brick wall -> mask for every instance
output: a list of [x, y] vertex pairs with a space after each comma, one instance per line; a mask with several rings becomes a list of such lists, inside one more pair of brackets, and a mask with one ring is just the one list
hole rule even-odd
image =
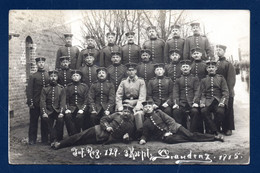
[[[29, 110], [26, 104], [26, 96], [25, 91], [27, 84], [27, 80], [26, 67], [29, 63], [31, 66], [31, 73], [36, 71], [37, 69], [35, 65], [35, 57], [39, 56], [43, 56], [47, 58], [46, 63], [46, 70], [54, 69], [54, 66], [56, 58], [56, 52], [59, 46], [65, 44], [61, 38], [63, 32], [68, 31], [69, 27], [61, 24], [54, 26], [53, 24], [55, 20], [62, 21], [62, 14], [57, 15], [57, 13], [48, 12], [40, 11], [10, 11], [9, 16], [9, 32], [21, 35], [18, 37], [13, 37], [9, 42], [9, 113], [11, 126], [16, 125], [23, 121], [24, 122], [28, 122], [29, 116]], [[32, 40], [33, 44], [30, 50], [30, 59], [26, 61], [26, 38], [29, 36]]]

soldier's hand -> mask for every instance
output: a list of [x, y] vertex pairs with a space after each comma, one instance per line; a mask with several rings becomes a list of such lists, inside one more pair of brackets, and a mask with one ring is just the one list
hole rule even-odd
[[123, 111], [123, 107], [119, 107], [118, 109], [119, 113], [121, 111]]
[[46, 113], [45, 113], [41, 116], [44, 118], [48, 118], [48, 114]]
[[113, 128], [112, 127], [108, 127], [107, 126], [106, 131], [111, 132], [113, 131]]
[[60, 113], [58, 116], [58, 118], [63, 118], [64, 116], [64, 114]]
[[123, 137], [124, 140], [129, 140], [129, 134], [127, 132]]
[[179, 109], [179, 105], [175, 104], [173, 107], [173, 109]]
[[155, 104], [153, 104], [153, 108], [156, 109], [159, 107]]
[[224, 107], [226, 105], [223, 103], [219, 103], [218, 107], [219, 106], [220, 107]]
[[96, 114], [98, 113], [94, 110], [90, 113], [92, 114]]
[[78, 112], [79, 114], [83, 114], [84, 112], [84, 111], [80, 109], [79, 111], [78, 109]]
[[164, 135], [164, 137], [166, 137], [172, 135], [174, 135], [170, 132], [166, 132]]
[[104, 111], [105, 115], [109, 115], [110, 113], [110, 111]]
[[34, 109], [34, 105], [32, 103], [29, 107], [30, 109]]
[[205, 107], [205, 104], [200, 104], [200, 107], [203, 108]]
[[65, 114], [70, 114], [71, 112], [68, 108], [65, 112]]
[[169, 106], [167, 102], [163, 103], [162, 106], [166, 108], [167, 107]]
[[196, 103], [193, 103], [192, 107], [196, 107], [196, 108], [200, 106]]
[[139, 142], [139, 144], [143, 145], [147, 142], [143, 139], [141, 139]]

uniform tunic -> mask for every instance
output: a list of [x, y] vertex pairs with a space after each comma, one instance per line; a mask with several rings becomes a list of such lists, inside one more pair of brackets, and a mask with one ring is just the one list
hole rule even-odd
[[107, 67], [111, 65], [112, 64], [111, 60], [112, 54], [111, 56], [111, 52], [121, 52], [121, 48], [117, 45], [113, 44], [108, 44], [108, 46], [106, 46], [101, 50], [100, 55], [100, 66], [103, 67]]
[[91, 66], [86, 65], [79, 68], [79, 69], [82, 73], [82, 82], [86, 84], [87, 84], [88, 87], [90, 87], [92, 83], [94, 83], [97, 79], [97, 75], [96, 71], [99, 67], [95, 65], [91, 65]]
[[205, 78], [207, 74], [207, 69], [206, 71], [207, 66], [202, 60], [198, 61], [197, 60], [193, 61], [193, 62], [191, 66], [191, 74], [192, 74], [197, 77], [198, 77], [200, 81], [204, 78]]
[[183, 57], [183, 52], [185, 39], [178, 37], [174, 37], [174, 38], [167, 40], [165, 45], [164, 52], [164, 61], [165, 63], [169, 63], [170, 61], [170, 53], [169, 55], [170, 50], [175, 49], [176, 49], [180, 50], [181, 60]]
[[183, 58], [186, 59], [192, 59], [191, 54], [191, 49], [198, 47], [202, 49], [204, 52], [202, 58], [203, 60], [207, 60], [209, 56], [210, 57], [213, 57], [213, 52], [209, 42], [207, 38], [207, 37], [196, 34], [197, 35], [190, 36], [186, 38], [184, 46], [183, 54]]
[[126, 78], [126, 73], [127, 69], [125, 65], [121, 64], [115, 65], [117, 64], [112, 64], [114, 65], [110, 65], [107, 69], [108, 75], [109, 73], [109, 78], [110, 82], [112, 82], [114, 84], [115, 90], [116, 91], [121, 81], [125, 76]]
[[65, 87], [70, 83], [72, 82], [71, 75], [72, 77], [71, 73], [71, 69], [61, 69], [60, 71], [59, 69], [58, 76], [58, 84], [59, 84]]
[[166, 76], [170, 77], [175, 84], [176, 79], [180, 77], [182, 73], [181, 70], [181, 64], [178, 62], [171, 62], [170, 64], [166, 64], [165, 66]]
[[153, 63], [164, 63], [164, 50], [165, 44], [164, 40], [157, 38], [153, 39], [151, 39], [144, 42], [143, 47], [143, 49], [150, 49], [152, 54], [151, 55], [151, 59]]
[[150, 61], [148, 62], [141, 62], [137, 67], [137, 74], [138, 76], [143, 78], [145, 81], [147, 85], [148, 81], [154, 77], [155, 77], [154, 68], [154, 64]]
[[78, 60], [77, 62], [76, 69], [80, 69], [81, 66], [85, 66], [84, 60], [85, 56], [89, 53], [93, 53], [94, 55], [93, 54], [94, 58], [94, 64], [99, 65], [100, 55], [100, 54], [99, 50], [94, 47], [87, 47], [87, 48], [82, 50], [79, 54]]
[[141, 47], [133, 43], [134, 44], [129, 43], [127, 44], [122, 47], [122, 64], [124, 64], [124, 65], [128, 63], [137, 63], [137, 65], [140, 61], [141, 63], [141, 55], [140, 50], [141, 52]]
[[58, 59], [62, 56], [69, 56], [71, 58], [71, 62], [70, 67], [72, 69], [76, 69], [76, 66], [79, 54], [79, 49], [77, 47], [73, 46], [69, 46], [65, 45], [67, 46], [60, 47], [57, 52], [56, 59], [56, 63], [55, 67], [56, 69], [60, 69], [61, 68], [60, 65], [60, 59]]

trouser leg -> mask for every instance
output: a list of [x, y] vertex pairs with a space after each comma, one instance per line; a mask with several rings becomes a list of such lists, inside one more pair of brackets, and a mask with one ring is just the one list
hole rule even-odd
[[200, 112], [198, 108], [191, 108], [190, 111], [191, 122], [190, 125], [190, 131], [193, 132], [198, 132], [203, 133], [203, 122], [200, 116]]
[[173, 109], [172, 117], [174, 118], [177, 123], [182, 124], [182, 114], [180, 109]]
[[216, 125], [216, 127], [220, 127], [225, 117], [225, 107], [220, 107], [216, 105], [214, 108], [214, 112], [215, 112], [214, 116], [214, 120]]
[[42, 143], [48, 143], [49, 141], [49, 118], [45, 118], [47, 117], [43, 118], [41, 114], [41, 139]]
[[91, 128], [85, 130], [80, 133], [75, 134], [61, 141], [60, 140], [60, 144], [59, 148], [62, 148], [72, 146], [88, 144], [93, 144], [97, 143], [95, 129], [95, 127], [91, 127]]
[[75, 118], [75, 122], [76, 132], [79, 133], [80, 133], [83, 128], [84, 122], [84, 113], [82, 114], [77, 113]]
[[233, 130], [235, 129], [234, 118], [234, 111], [233, 107], [234, 101], [234, 97], [229, 97], [228, 106], [227, 111], [226, 109], [225, 117], [223, 121], [223, 130], [224, 132], [228, 130]]
[[32, 108], [34, 109], [30, 109], [30, 116], [29, 131], [28, 135], [29, 137], [29, 142], [32, 143], [36, 143], [37, 137], [38, 124], [38, 120], [40, 115], [40, 108]]
[[162, 106], [160, 106], [160, 109], [168, 115], [172, 117], [172, 110], [170, 106], [166, 107], [166, 108]]
[[91, 114], [90, 117], [92, 126], [99, 125], [100, 124], [100, 120], [104, 115], [104, 110], [103, 109], [97, 114]]
[[64, 117], [65, 122], [66, 126], [69, 136], [74, 135], [72, 134], [76, 134], [76, 128], [74, 123], [73, 116], [70, 112], [69, 114], [65, 114]]
[[85, 130], [93, 126], [91, 122], [91, 116], [90, 118], [91, 115], [88, 111], [86, 115], [85, 113], [84, 120], [83, 130]]
[[143, 127], [144, 115], [143, 111], [138, 111], [134, 113], [134, 117], [135, 121], [136, 129], [137, 130], [141, 129]]
[[215, 133], [217, 132], [217, 128], [214, 122], [211, 117], [211, 107], [205, 107], [201, 109], [201, 114], [205, 122], [206, 126], [211, 132]]

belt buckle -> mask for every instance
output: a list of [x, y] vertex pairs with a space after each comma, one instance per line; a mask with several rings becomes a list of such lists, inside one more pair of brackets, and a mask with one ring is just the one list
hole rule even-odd
[[135, 98], [131, 97], [130, 96], [130, 100], [133, 100]]

